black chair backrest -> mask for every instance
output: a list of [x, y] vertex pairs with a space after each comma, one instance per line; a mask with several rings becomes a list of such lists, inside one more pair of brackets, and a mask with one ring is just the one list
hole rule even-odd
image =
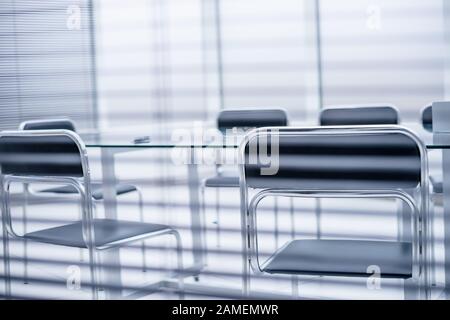
[[83, 169], [81, 157], [81, 152], [73, 137], [64, 134], [40, 135], [21, 135], [19, 131], [18, 135], [10, 134], [0, 135], [0, 164], [2, 174], [29, 176], [56, 176], [83, 177]]
[[243, 108], [241, 109], [226, 109], [220, 112], [217, 122], [218, 128], [224, 134], [228, 129], [238, 128], [245, 128], [277, 127], [288, 126], [288, 117], [287, 113], [284, 109], [276, 108]]
[[29, 121], [25, 122], [21, 125], [21, 129], [24, 130], [58, 130], [58, 129], [71, 131], [76, 132], [76, 129], [74, 124], [71, 120], [67, 119], [56, 119], [54, 120], [45, 120]]
[[[255, 188], [300, 189], [307, 190], [328, 188], [334, 190], [346, 189], [357, 190], [392, 189], [392, 188], [411, 189], [416, 188], [421, 180], [421, 159], [419, 147], [413, 138], [401, 133], [375, 133], [367, 134], [354, 132], [351, 136], [334, 132], [318, 135], [293, 134], [289, 136], [281, 135], [278, 140], [279, 155], [278, 160], [278, 171], [273, 175], [267, 175], [260, 170], [270, 167], [269, 161], [261, 162], [253, 159], [261, 159], [255, 153], [260, 147], [255, 148], [251, 143], [262, 140], [256, 139], [245, 147], [245, 177], [248, 187]], [[272, 150], [272, 140], [268, 138], [268, 150]], [[269, 154], [272, 166], [276, 165], [275, 155], [272, 159]], [[283, 133], [289, 130], [280, 128], [279, 132]]]
[[323, 109], [320, 115], [320, 125], [325, 126], [356, 125], [395, 125], [399, 123], [399, 117], [397, 109], [391, 106], [364, 106], [360, 107], [332, 107]]
[[422, 124], [424, 129], [430, 132], [434, 131], [433, 130], [433, 124], [432, 105], [425, 107], [422, 112]]

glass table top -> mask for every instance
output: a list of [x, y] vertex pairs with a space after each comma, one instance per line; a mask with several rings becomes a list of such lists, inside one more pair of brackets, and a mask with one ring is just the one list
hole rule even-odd
[[[125, 128], [110, 130], [86, 132], [79, 133], [87, 148], [225, 148], [238, 149], [243, 136], [243, 134], [225, 138], [212, 124], [205, 124], [195, 126], [154, 128], [152, 127], [143, 127]], [[437, 135], [424, 130], [416, 124], [405, 126], [411, 129], [424, 141], [427, 148], [431, 150], [442, 149], [450, 149], [450, 134], [447, 136]]]
[[141, 134], [131, 135], [101, 134], [80, 134], [87, 148], [238, 148], [242, 137], [236, 137], [235, 139], [226, 141], [221, 141], [213, 139], [207, 140], [185, 137], [181, 137], [178, 139], [172, 139], [171, 137], [146, 132]]
[[105, 130], [94, 132], [89, 132], [79, 133], [87, 147], [98, 148], [238, 148], [244, 134], [232, 136], [225, 138], [212, 124], [206, 123], [200, 124], [175, 125], [167, 126], [122, 128], [111, 130]]

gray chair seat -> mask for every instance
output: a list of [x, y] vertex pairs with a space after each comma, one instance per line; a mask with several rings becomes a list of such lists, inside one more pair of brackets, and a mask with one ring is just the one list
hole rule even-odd
[[[62, 186], [41, 190], [39, 192], [49, 193], [64, 194], [76, 194], [79, 192], [72, 186]], [[104, 197], [102, 183], [92, 183], [92, 197], [96, 200], [102, 200]], [[117, 184], [116, 187], [116, 194], [119, 195], [131, 192], [137, 191], [136, 186], [125, 184]]]
[[345, 240], [294, 240], [274, 253], [262, 267], [263, 271], [268, 273], [318, 275], [361, 277], [366, 277], [372, 274], [367, 274], [367, 267], [374, 265], [379, 266], [381, 271], [381, 277], [390, 278], [400, 278], [404, 279], [412, 277], [412, 247], [411, 243], [395, 242], [369, 241]]
[[[164, 225], [127, 221], [104, 219], [94, 219], [95, 246], [100, 247], [109, 244], [113, 244], [125, 240], [137, 240], [145, 235], [169, 229], [169, 227]], [[82, 223], [79, 221], [74, 223], [66, 225], [37, 231], [25, 234], [23, 238], [40, 242], [58, 245], [82, 248], [86, 248], [82, 233]]]
[[205, 181], [205, 185], [206, 187], [215, 188], [227, 188], [236, 187], [236, 188], [240, 186], [239, 181], [239, 176], [222, 176], [218, 175], [207, 179]]

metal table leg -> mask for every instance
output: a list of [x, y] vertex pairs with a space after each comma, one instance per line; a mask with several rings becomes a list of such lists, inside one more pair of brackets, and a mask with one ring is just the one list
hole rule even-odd
[[199, 194], [199, 190], [200, 184], [198, 172], [198, 167], [195, 160], [195, 149], [191, 147], [191, 160], [188, 166], [188, 178], [189, 198], [189, 202], [191, 221], [191, 226], [192, 240], [194, 260], [194, 271], [199, 273], [205, 264], [203, 253], [204, 253], [204, 242], [202, 229], [201, 212]]
[[[116, 182], [114, 157], [115, 153], [112, 148], [101, 148], [101, 158], [103, 182], [105, 217], [108, 219], [118, 219], [117, 212], [117, 198], [115, 188]], [[101, 276], [102, 280], [101, 282], [108, 285], [113, 285], [114, 288], [109, 288], [105, 286], [106, 299], [120, 299], [122, 296], [122, 290], [120, 289], [122, 285], [120, 267], [120, 257], [119, 250], [117, 247], [116, 249], [112, 249], [102, 252], [102, 261], [104, 265], [111, 266], [110, 268], [104, 268]]]

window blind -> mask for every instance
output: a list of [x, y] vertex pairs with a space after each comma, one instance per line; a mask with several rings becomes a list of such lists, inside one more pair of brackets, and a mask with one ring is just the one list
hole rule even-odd
[[320, 0], [321, 20], [321, 38], [323, 58], [324, 105], [368, 104], [373, 103], [391, 103], [399, 108], [402, 122], [417, 122], [420, 118], [420, 111], [426, 104], [444, 99], [444, 64], [443, 1], [437, 0], [424, 1], [418, 0], [398, 0], [394, 1], [384, 0], [348, 0], [340, 1]]
[[6, 0], [0, 2], [0, 106], [1, 110], [0, 129], [16, 129], [23, 120], [69, 117], [75, 121], [78, 128], [92, 128], [95, 124], [95, 98], [94, 63], [91, 21], [91, 7], [89, 1], [83, 0], [33, 1], [25, 0]]
[[205, 67], [214, 72], [214, 65], [204, 66], [204, 58], [202, 35], [202, 0], [131, 0], [124, 6], [123, 1], [114, 0], [102, 1], [96, 0], [96, 11], [98, 66], [99, 106], [103, 126], [113, 127], [126, 124], [152, 125], [156, 122], [164, 123], [176, 120], [192, 121], [205, 119], [207, 111], [205, 104], [209, 84], [205, 83]]
[[[300, 0], [265, 1], [169, 0], [131, 0], [125, 8], [121, 0], [96, 0], [99, 100], [101, 118], [105, 126], [116, 126], [124, 123], [147, 124], [160, 120], [164, 122], [177, 121], [201, 121], [207, 119], [214, 120], [221, 108], [234, 107], [285, 107], [293, 119], [304, 120], [309, 98], [317, 96], [317, 85], [311, 81], [310, 75], [317, 73], [314, 52], [314, 35], [305, 26], [305, 7], [308, 1]], [[313, 25], [313, 16], [306, 22]], [[316, 102], [314, 106], [317, 116], [318, 108]]]
[[314, 20], [314, 1], [304, 0], [282, 0], [278, 1], [262, 0], [250, 0], [246, 1], [230, 0], [220, 2], [221, 43], [223, 71], [224, 95], [224, 107], [263, 107], [272, 106], [285, 108], [288, 112], [292, 121], [306, 122], [308, 109], [313, 108], [315, 118], [319, 112], [317, 83], [316, 44]]

